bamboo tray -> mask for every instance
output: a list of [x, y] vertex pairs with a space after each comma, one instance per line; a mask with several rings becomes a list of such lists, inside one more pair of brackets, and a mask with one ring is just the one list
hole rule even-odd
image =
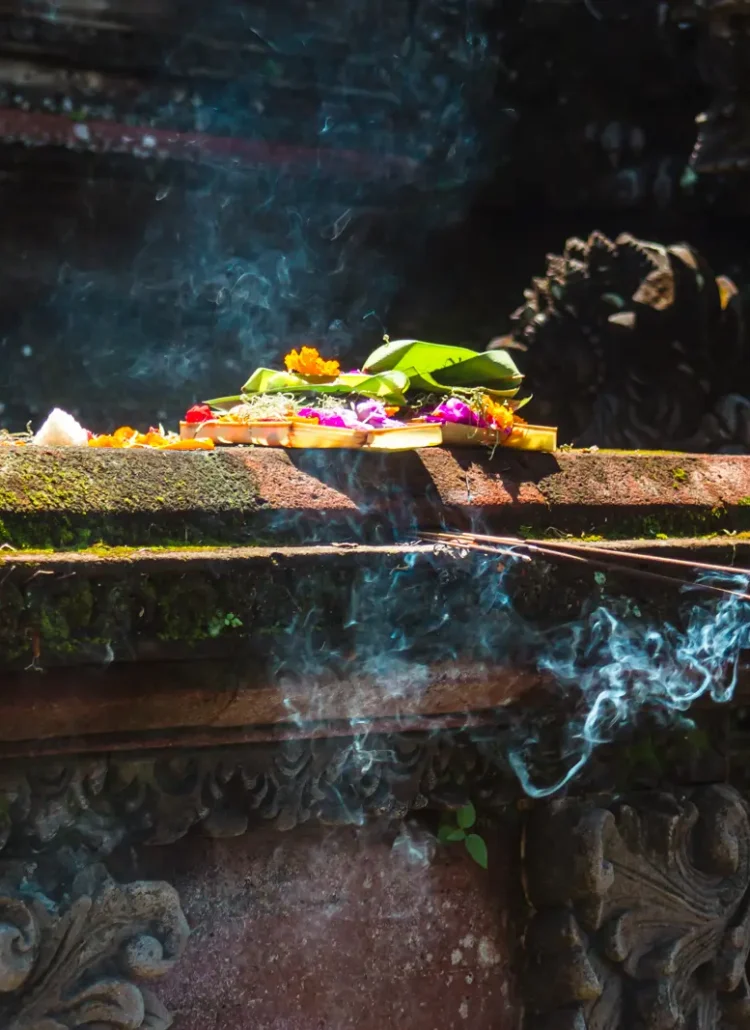
[[219, 445], [246, 445], [293, 448], [326, 449], [337, 448], [383, 450], [409, 450], [422, 447], [439, 446], [443, 441], [441, 426], [424, 424], [366, 431], [321, 426], [313, 423], [290, 422], [225, 423], [217, 421], [208, 421], [203, 423], [180, 423], [180, 436], [184, 439], [211, 439]]
[[554, 452], [557, 448], [557, 428], [525, 424], [516, 427], [508, 438], [503, 438], [499, 431], [452, 423], [445, 423], [441, 426], [444, 445], [471, 447], [486, 446], [491, 447], [498, 446], [529, 451]]
[[250, 424], [221, 422], [216, 420], [199, 423], [180, 422], [180, 438], [185, 439], [210, 439], [219, 444], [230, 445], [251, 444], [257, 446], [281, 447], [288, 446], [292, 425], [291, 421], [267, 421]]
[[424, 447], [439, 446], [443, 443], [443, 434], [441, 425], [413, 424], [402, 427], [376, 429], [371, 431], [368, 435], [366, 450], [410, 450]]

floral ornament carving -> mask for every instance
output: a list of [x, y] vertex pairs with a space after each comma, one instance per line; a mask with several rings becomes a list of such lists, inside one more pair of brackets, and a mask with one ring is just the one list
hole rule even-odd
[[8, 871], [0, 882], [0, 1025], [6, 1030], [76, 1030], [86, 1026], [103, 1030], [163, 1030], [171, 1024], [171, 1017], [148, 985], [166, 973], [182, 954], [189, 932], [175, 889], [163, 882], [115, 883], [101, 866], [92, 866], [75, 878], [67, 900], [58, 904], [26, 881], [23, 871]]
[[536, 1030], [713, 1030], [718, 1027], [750, 1029], [750, 993], [745, 969], [750, 945], [750, 824], [745, 803], [733, 788], [713, 785], [679, 797], [669, 794], [648, 794], [627, 802], [560, 801], [531, 811], [525, 839], [525, 871], [528, 896], [534, 911], [526, 937], [527, 965], [527, 1026]]
[[54, 851], [62, 845], [89, 853], [94, 858], [104, 857], [123, 841], [165, 844], [181, 838], [195, 825], [212, 837], [242, 834], [258, 823], [271, 822], [284, 831], [311, 820], [330, 824], [359, 823], [370, 817], [403, 818], [408, 812], [428, 806], [459, 807], [471, 798], [496, 797], [504, 782], [497, 730], [473, 741], [459, 733], [370, 735], [359, 737], [285, 741], [267, 745], [249, 745], [175, 753], [171, 751], [133, 758], [81, 759], [13, 767], [11, 774], [0, 774], [0, 844], [12, 856]]
[[172, 1020], [151, 989], [151, 983], [167, 972], [180, 957], [189, 933], [176, 891], [166, 883], [115, 883], [99, 863], [123, 842], [161, 844], [177, 840], [194, 827], [212, 836], [236, 835], [266, 821], [284, 830], [311, 820], [333, 823], [361, 822], [372, 815], [398, 819], [426, 805], [463, 805], [469, 797], [495, 796], [501, 777], [496, 730], [473, 742], [459, 733], [370, 735], [199, 750], [174, 754], [171, 750], [133, 758], [115, 756], [21, 763], [0, 769], [0, 1029], [11, 1030], [164, 1030]]

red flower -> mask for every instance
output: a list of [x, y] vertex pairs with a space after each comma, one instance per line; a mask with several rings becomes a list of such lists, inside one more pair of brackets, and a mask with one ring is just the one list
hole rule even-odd
[[200, 423], [212, 420], [213, 416], [211, 409], [208, 405], [195, 405], [189, 409], [186, 413], [184, 421], [188, 423]]

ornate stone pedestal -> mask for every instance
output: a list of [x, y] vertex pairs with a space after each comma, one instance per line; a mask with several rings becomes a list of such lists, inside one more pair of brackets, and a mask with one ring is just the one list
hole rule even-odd
[[[702, 1030], [749, 1023], [746, 976], [750, 827], [745, 799], [744, 655], [725, 705], [695, 705], [693, 726], [665, 717], [664, 706], [632, 705], [632, 724], [600, 748], [576, 743], [590, 697], [558, 682], [542, 660], [571, 619], [584, 632], [592, 604], [659, 631], [669, 617], [679, 633], [680, 595], [669, 583], [545, 562], [517, 563], [430, 548], [403, 527], [479, 522], [490, 528], [606, 532], [625, 546], [746, 564], [745, 527], [750, 476], [745, 459], [571, 455], [523, 459], [443, 452], [377, 458], [347, 469], [341, 457], [229, 452], [215, 455], [67, 454], [0, 455], [3, 552], [0, 584], [0, 1027], [10, 1030], [127, 1030], [265, 1028], [428, 1027]], [[579, 774], [549, 799], [531, 800], [518, 785], [519, 762], [539, 795], [591, 750]], [[479, 836], [488, 850], [487, 870], [472, 861], [465, 833]], [[139, 495], [124, 492], [141, 475]]]

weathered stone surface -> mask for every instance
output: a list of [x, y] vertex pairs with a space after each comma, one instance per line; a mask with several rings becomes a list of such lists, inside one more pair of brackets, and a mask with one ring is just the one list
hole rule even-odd
[[[139, 733], [220, 733], [225, 743], [245, 727], [306, 724], [333, 719], [410, 718], [490, 711], [536, 695], [539, 658], [554, 632], [572, 622], [584, 627], [593, 608], [605, 602], [618, 617], [641, 620], [635, 628], [681, 619], [687, 600], [674, 580], [653, 580], [654, 566], [621, 574], [608, 565], [607, 546], [586, 564], [545, 555], [527, 563], [416, 544], [365, 545], [354, 540], [386, 533], [416, 538], [422, 526], [471, 523], [545, 535], [600, 528], [617, 538], [633, 528], [652, 539], [625, 544], [747, 568], [750, 468], [743, 457], [561, 452], [558, 456], [435, 450], [398, 455], [232, 450], [207, 454], [157, 454], [146, 452], [5, 452], [0, 455], [0, 525], [25, 534], [26, 548], [6, 547], [0, 559], [0, 669], [4, 670], [0, 738], [9, 747], [36, 739], [44, 749], [81, 737], [122, 744]], [[29, 535], [55, 532], [62, 552], [32, 550]], [[98, 534], [129, 534], [136, 544], [109, 548], [96, 543]], [[236, 540], [268, 535], [276, 546], [238, 546]], [[174, 542], [175, 525], [201, 544]], [[284, 540], [307, 533], [310, 546], [288, 546]], [[696, 529], [704, 539], [675, 539]], [[83, 531], [90, 546], [74, 549]]]
[[515, 342], [526, 348], [522, 363], [527, 382], [533, 385], [535, 419], [559, 425], [560, 440], [580, 446], [597, 445], [602, 448], [663, 449], [703, 453], [746, 453], [750, 442], [750, 403], [742, 399], [750, 389], [745, 323], [739, 294], [726, 278], [719, 278], [703, 255], [685, 243], [664, 246], [623, 233], [611, 240], [598, 231], [585, 238], [568, 238], [560, 254], [547, 254], [545, 276], [533, 278], [520, 307], [512, 315]]
[[[445, 553], [421, 547], [340, 547], [148, 552], [9, 554], [4, 563], [0, 611], [0, 739], [4, 752], [30, 746], [36, 752], [87, 745], [123, 747], [143, 734], [179, 734], [188, 742], [215, 743], [257, 738], [260, 727], [312, 728], [326, 720], [406, 719], [413, 726], [423, 717], [462, 718], [461, 713], [487, 713], [556, 697], [563, 705], [579, 695], [575, 685], [560, 689], [538, 664], [548, 648], [574, 642], [577, 625], [585, 636], [599, 606], [606, 605], [641, 640], [648, 626], [659, 632], [666, 617], [679, 630], [690, 624], [692, 607], [730, 601], [728, 594], [685, 593], [681, 586], [691, 577], [689, 558], [748, 566], [747, 543], [724, 537], [717, 541], [652, 542], [651, 552], [678, 555], [689, 564], [674, 579], [654, 580], [654, 564], [632, 562], [630, 574], [613, 571], [604, 545], [591, 566], [548, 556], [528, 562], [504, 562], [502, 555]], [[744, 697], [746, 675], [741, 667], [736, 698]]]
[[664, 792], [612, 799], [555, 802], [531, 812], [525, 843], [527, 890], [534, 913], [526, 937], [528, 970], [527, 991], [530, 1028], [556, 1029], [641, 1026], [645, 1030], [690, 1025], [699, 1030], [711, 1030], [718, 1025], [747, 1028], [749, 991], [745, 969], [750, 945], [748, 895], [750, 888], [750, 827], [746, 805], [737, 790], [718, 784], [676, 795]]
[[193, 933], [187, 953], [159, 989], [180, 1030], [318, 1030], [379, 1030], [383, 1028], [509, 1030], [517, 1026], [521, 1008], [514, 977], [519, 907], [515, 861], [518, 846], [512, 821], [485, 820], [481, 826], [490, 850], [490, 870], [480, 870], [459, 845], [439, 845], [418, 828], [394, 829], [306, 830], [281, 838], [261, 832], [249, 839], [186, 843], [181, 849], [149, 849], [130, 872], [153, 877], [168, 875], [180, 894]]
[[579, 618], [586, 605], [617, 594], [637, 600], [643, 616], [676, 618], [687, 603], [679, 585], [691, 576], [690, 561], [718, 562], [741, 569], [749, 564], [750, 544], [742, 538], [722, 537], [675, 546], [663, 541], [626, 543], [625, 549], [679, 556], [686, 566], [667, 569], [679, 578], [660, 580], [658, 563], [631, 561], [625, 567], [604, 545], [576, 560], [552, 552], [526, 560], [424, 544], [256, 548], [94, 549], [81, 552], [39, 553], [5, 551], [0, 557], [4, 588], [0, 594], [0, 669], [47, 671], [63, 666], [195, 659], [216, 662], [215, 686], [228, 676], [264, 687], [279, 675], [289, 680], [346, 677], [358, 663], [364, 679], [397, 678], [397, 659], [431, 665], [460, 660], [465, 666], [484, 661], [495, 665], [525, 656], [525, 636]]
[[473, 524], [508, 531], [524, 527], [540, 537], [550, 532], [598, 533], [614, 537], [690, 536], [750, 528], [750, 466], [742, 456], [627, 452], [528, 454], [507, 451], [430, 449], [399, 454], [319, 451], [286, 452], [260, 449], [225, 449], [211, 453], [152, 453], [144, 451], [40, 450], [27, 448], [0, 452], [0, 535], [12, 547], [77, 549], [101, 541], [110, 544], [282, 543], [297, 540], [368, 539], [450, 524]]
[[347, 728], [372, 721], [375, 729], [382, 722], [418, 729], [422, 718], [445, 718], [449, 725], [470, 721], [474, 713], [485, 713], [490, 720], [506, 707], [523, 703], [541, 694], [551, 704], [554, 695], [540, 691], [539, 675], [510, 667], [451, 664], [407, 671], [390, 685], [376, 679], [365, 680], [361, 672], [343, 679], [324, 678], [260, 685], [251, 667], [242, 676], [218, 663], [177, 664], [160, 663], [115, 667], [109, 670], [59, 672], [45, 682], [35, 675], [3, 676], [3, 695], [0, 701], [0, 749], [4, 754], [116, 747], [120, 749], [152, 742], [221, 743], [267, 736], [318, 732], [330, 720]]

